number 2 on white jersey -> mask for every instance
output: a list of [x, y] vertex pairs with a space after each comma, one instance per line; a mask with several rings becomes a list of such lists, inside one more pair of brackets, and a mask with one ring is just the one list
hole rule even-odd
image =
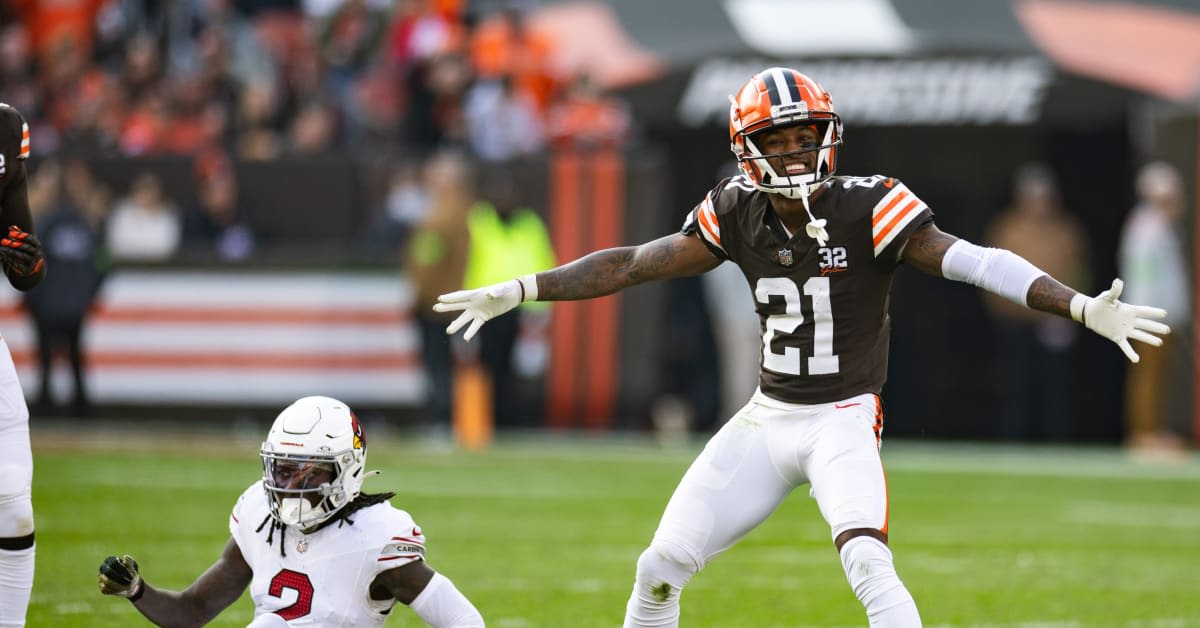
[[[802, 375], [800, 351], [798, 347], [785, 347], [783, 353], [773, 353], [771, 344], [776, 332], [791, 334], [804, 322], [800, 291], [792, 280], [782, 277], [759, 278], [755, 291], [756, 301], [767, 305], [770, 296], [782, 296], [785, 301], [785, 313], [767, 316], [763, 338], [763, 368], [782, 374]], [[833, 316], [831, 302], [829, 277], [811, 277], [804, 283], [803, 294], [811, 298], [814, 323], [813, 355], [807, 358], [807, 370], [809, 375], [820, 375], [833, 374], [839, 371], [839, 357], [833, 353]]]

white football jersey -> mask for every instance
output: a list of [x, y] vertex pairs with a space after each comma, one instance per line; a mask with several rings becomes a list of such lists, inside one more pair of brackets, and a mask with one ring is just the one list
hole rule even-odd
[[[267, 543], [269, 523], [259, 528], [269, 513], [268, 498], [261, 481], [250, 486], [239, 498], [231, 514], [229, 530], [253, 573], [250, 589], [256, 616], [273, 612], [288, 621], [291, 626], [382, 626], [396, 601], [392, 599], [379, 601], [370, 599], [369, 586], [379, 573], [424, 558], [425, 537], [409, 515], [385, 502], [364, 508], [350, 515], [353, 525], [336, 521], [306, 536], [290, 525], [284, 534], [275, 529], [271, 545]], [[281, 541], [285, 554], [281, 556]]]

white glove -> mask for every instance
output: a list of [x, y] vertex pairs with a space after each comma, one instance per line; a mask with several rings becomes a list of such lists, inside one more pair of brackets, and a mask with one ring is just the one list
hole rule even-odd
[[1095, 332], [1115, 342], [1133, 364], [1140, 359], [1129, 343], [1129, 338], [1154, 346], [1161, 346], [1163, 341], [1159, 336], [1170, 333], [1170, 328], [1166, 324], [1151, 320], [1164, 318], [1168, 312], [1160, 308], [1127, 304], [1117, 300], [1123, 289], [1123, 282], [1119, 279], [1114, 279], [1112, 287], [1093, 298], [1078, 293], [1071, 301], [1070, 310], [1073, 318]]
[[462, 290], [440, 295], [433, 309], [439, 312], [463, 311], [447, 328], [447, 334], [452, 335], [469, 323], [470, 325], [464, 335], [464, 340], [470, 341], [484, 323], [515, 308], [524, 300], [536, 300], [536, 283], [531, 275], [502, 283], [470, 290]]

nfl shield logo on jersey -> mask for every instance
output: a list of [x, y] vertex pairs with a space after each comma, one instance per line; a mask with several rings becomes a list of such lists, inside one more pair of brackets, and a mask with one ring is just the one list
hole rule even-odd
[[792, 250], [788, 249], [782, 249], [778, 251], [778, 257], [779, 263], [786, 267], [792, 266], [794, 262], [794, 258]]

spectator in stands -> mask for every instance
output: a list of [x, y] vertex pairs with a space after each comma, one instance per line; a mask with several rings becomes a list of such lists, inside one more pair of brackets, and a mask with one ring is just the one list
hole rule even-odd
[[468, 93], [465, 113], [470, 144], [475, 154], [484, 161], [501, 162], [533, 155], [544, 147], [545, 137], [542, 121], [535, 103], [530, 96], [516, 88], [511, 76], [505, 76], [496, 81], [481, 81], [474, 84]]
[[287, 153], [294, 156], [311, 157], [330, 154], [336, 148], [336, 121], [330, 108], [323, 103], [313, 102], [304, 107], [296, 116], [289, 130], [287, 146]]
[[[157, 47], [159, 43], [166, 43], [159, 36], [166, 31], [168, 14], [173, 3], [165, 2], [153, 2], [149, 0], [106, 0], [97, 15], [94, 29], [95, 33], [92, 57], [100, 64], [107, 67], [117, 67], [122, 64], [130, 45], [139, 35], [146, 34], [154, 41]], [[156, 50], [156, 56], [160, 56], [164, 48]]]
[[251, 161], [270, 160], [280, 155], [283, 149], [283, 142], [278, 130], [280, 122], [278, 95], [275, 85], [268, 82], [247, 84], [241, 93], [235, 125], [235, 152], [240, 159]]
[[[88, 88], [94, 84], [97, 76], [103, 76], [103, 72], [88, 65], [87, 60], [71, 39], [62, 39], [51, 53], [39, 57], [37, 73], [44, 97], [40, 114], [44, 121], [44, 126], [38, 122], [31, 122], [31, 128], [37, 127], [39, 131], [51, 129], [56, 133], [67, 134], [76, 122], [76, 109], [78, 100]], [[39, 143], [45, 141], [45, 134], [39, 136]]]
[[400, 0], [388, 37], [388, 62], [398, 74], [406, 74], [416, 65], [427, 62], [437, 56], [460, 48], [463, 44], [464, 30], [459, 16], [440, 9], [433, 0]]
[[[485, 172], [481, 198], [470, 209], [467, 222], [471, 237], [463, 288], [472, 289], [496, 283], [502, 279], [545, 270], [555, 265], [555, 254], [544, 222], [525, 202], [511, 170], [492, 167]], [[496, 425], [504, 427], [540, 427], [540, 408], [533, 407], [537, 400], [524, 400], [519, 391], [525, 388], [514, 370], [514, 349], [521, 334], [539, 335], [544, 332], [549, 312], [546, 303], [530, 302], [508, 314], [494, 319], [481, 330], [480, 359], [491, 378], [493, 411]]]
[[70, 46], [78, 51], [83, 58], [91, 57], [97, 14], [106, 2], [102, 0], [65, 0], [54, 2], [48, 2], [40, 0], [8, 0], [21, 17], [29, 32], [36, 56], [55, 54], [56, 49], [64, 42], [70, 42]]
[[1193, 353], [1179, 343], [1190, 336], [1177, 333], [1189, 324], [1191, 310], [1188, 267], [1180, 235], [1180, 221], [1185, 213], [1184, 186], [1178, 170], [1171, 164], [1159, 161], [1148, 164], [1139, 171], [1136, 182], [1139, 201], [1127, 219], [1121, 232], [1118, 259], [1120, 272], [1126, 279], [1126, 297], [1132, 302], [1149, 298], [1166, 309], [1169, 317], [1163, 321], [1176, 329], [1176, 334], [1164, 337], [1162, 346], [1146, 346], [1138, 363], [1128, 366], [1125, 405], [1126, 443], [1135, 453], [1153, 457], [1178, 455], [1184, 448], [1183, 439], [1172, 430], [1164, 413], [1172, 371], [1189, 369], [1188, 359]]
[[206, 84], [196, 74], [179, 76], [170, 81], [171, 95], [172, 121], [166, 135], [166, 149], [175, 154], [192, 156], [209, 147], [232, 145], [231, 115], [224, 102], [208, 93]]
[[228, 111], [235, 111], [243, 86], [263, 82], [272, 82], [277, 78], [273, 67], [264, 61], [263, 48], [255, 38], [246, 31], [247, 26], [238, 21], [234, 21], [235, 30], [226, 30], [228, 23], [217, 22], [199, 33], [197, 40], [196, 57], [192, 65], [186, 71], [198, 75], [207, 99], [225, 105]]
[[[252, 21], [238, 11], [231, 0], [206, 0], [202, 2], [170, 2], [169, 28], [166, 33], [169, 63], [172, 73], [200, 71], [208, 80], [227, 87], [273, 80], [277, 78], [277, 69]], [[221, 89], [222, 97], [234, 95], [227, 89]]]
[[433, 191], [430, 172], [444, 170], [435, 167], [435, 163], [446, 159], [433, 158], [429, 164], [424, 164], [418, 159], [410, 157], [399, 161], [392, 169], [383, 203], [376, 217], [370, 221], [363, 237], [363, 248], [371, 257], [394, 259], [398, 251], [404, 257], [412, 231], [432, 213]]
[[466, 137], [462, 125], [462, 103], [473, 76], [470, 59], [466, 55], [466, 27], [460, 7], [446, 6], [455, 0], [401, 0], [390, 30], [385, 67], [404, 92], [401, 96], [404, 119], [402, 135], [407, 141], [425, 149], [434, 149], [449, 143], [460, 142]]
[[197, 161], [199, 191], [199, 205], [186, 213], [184, 217], [182, 250], [190, 257], [202, 261], [219, 261], [228, 262], [243, 261], [253, 253], [257, 244], [257, 239], [239, 203], [238, 184], [235, 171], [225, 155], [214, 153], [204, 153]]
[[581, 73], [573, 80], [561, 99], [550, 107], [547, 126], [550, 143], [557, 148], [618, 148], [628, 140], [631, 129], [631, 117], [627, 107], [624, 103], [608, 94], [586, 73]]
[[355, 84], [344, 106], [343, 146], [353, 147], [357, 154], [374, 156], [382, 162], [390, 161], [391, 155], [404, 149], [400, 144], [402, 122], [405, 114], [401, 86], [395, 81], [390, 73], [382, 70], [374, 70]]
[[179, 249], [182, 233], [182, 224], [179, 212], [174, 203], [166, 197], [161, 179], [153, 172], [143, 172], [133, 180], [128, 195], [118, 201], [113, 209], [107, 225], [107, 240], [108, 248], [115, 262], [138, 261], [160, 262], [171, 259]]
[[407, 141], [423, 149], [431, 149], [449, 144], [465, 145], [468, 136], [464, 108], [473, 77], [468, 60], [461, 54], [451, 53], [437, 55], [426, 61], [418, 64], [404, 78], [408, 96], [407, 102], [406, 121], [403, 134]]
[[528, 19], [528, 3], [520, 0], [505, 0], [497, 15], [484, 19], [472, 33], [470, 44], [472, 63], [477, 75], [481, 80], [490, 81], [511, 77], [516, 90], [532, 100], [540, 116], [544, 114], [560, 88], [560, 81], [554, 65], [555, 42], [549, 34], [530, 26]]
[[152, 155], [166, 150], [172, 119], [172, 111], [165, 93], [165, 86], [157, 85], [153, 88], [148, 90], [140, 100], [132, 102], [132, 109], [122, 127], [119, 143], [121, 152], [128, 156]]
[[164, 79], [161, 55], [154, 37], [149, 33], [142, 32], [135, 35], [126, 45], [121, 77], [121, 84], [124, 94], [133, 102], [138, 102], [149, 96], [149, 92], [158, 88]]
[[450, 338], [445, 332], [445, 327], [454, 317], [432, 311], [432, 306], [446, 289], [455, 290], [462, 288], [470, 242], [466, 213], [475, 199], [470, 166], [464, 156], [456, 153], [441, 153], [431, 158], [424, 168], [422, 177], [428, 200], [427, 212], [411, 237], [405, 258], [404, 268], [415, 292], [414, 314], [421, 331], [422, 353], [430, 386], [428, 390], [426, 420], [432, 436], [441, 439], [449, 437], [453, 410], [453, 364]]
[[322, 21], [318, 37], [319, 54], [324, 67], [328, 92], [337, 104], [344, 104], [353, 84], [358, 80], [378, 57], [388, 25], [390, 3], [377, 0], [346, 0], [327, 18]]
[[326, 97], [323, 81], [321, 62], [314, 45], [304, 41], [304, 45], [287, 59], [287, 64], [280, 67], [281, 84], [283, 88], [283, 109], [289, 121], [300, 115], [303, 110], [315, 102], [322, 102]]
[[[1009, 440], [1030, 440], [1040, 437], [1055, 441], [1065, 441], [1071, 437], [1071, 415], [1069, 350], [1076, 340], [1078, 329], [1070, 320], [1023, 307], [990, 293], [984, 293], [985, 304], [1002, 331], [1000, 346], [1004, 396], [998, 424], [1001, 438]], [[1087, 286], [1092, 282], [1087, 270], [1088, 244], [1081, 223], [1062, 207], [1054, 174], [1043, 164], [1025, 164], [1015, 174], [1012, 204], [995, 218], [984, 236], [989, 246], [1012, 251], [1070, 285]]]
[[38, 93], [39, 81], [36, 73], [30, 40], [27, 30], [18, 22], [0, 27], [0, 92], [6, 102], [30, 117], [41, 115], [41, 99]]
[[37, 231], [42, 240], [47, 266], [54, 269], [38, 287], [24, 296], [36, 332], [39, 364], [39, 391], [36, 406], [40, 415], [54, 415], [56, 405], [51, 384], [51, 373], [56, 352], [64, 349], [68, 356], [73, 385], [70, 409], [76, 416], [86, 414], [92, 409], [87, 386], [84, 336], [88, 316], [105, 277], [108, 264], [104, 246], [104, 225], [109, 203], [107, 190], [95, 180], [84, 160], [71, 158], [60, 171], [56, 162], [48, 162], [38, 169], [36, 187], [59, 190], [57, 194], [34, 194], [31, 199], [52, 204], [35, 208]]
[[[116, 78], [96, 71], [79, 80], [65, 105], [69, 108], [70, 125], [66, 129], [61, 142], [80, 154], [115, 156], [120, 154], [120, 141], [126, 114], [125, 97]], [[53, 148], [47, 147], [48, 151], [53, 152]]]

